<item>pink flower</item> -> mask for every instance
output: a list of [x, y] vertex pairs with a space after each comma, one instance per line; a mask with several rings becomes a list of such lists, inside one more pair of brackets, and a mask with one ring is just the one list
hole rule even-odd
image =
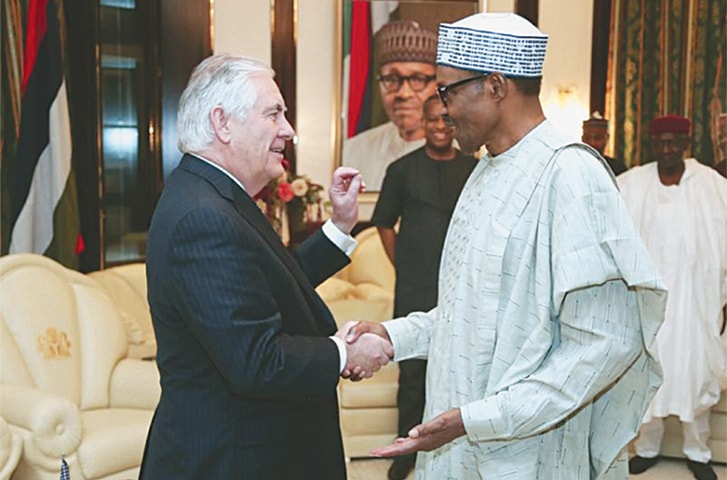
[[284, 158], [283, 158], [281, 162], [283, 167], [286, 172], [290, 171], [290, 164], [288, 160]]
[[277, 187], [276, 191], [277, 197], [283, 202], [288, 203], [294, 198], [295, 194], [293, 189], [290, 183], [286, 182], [280, 182]]

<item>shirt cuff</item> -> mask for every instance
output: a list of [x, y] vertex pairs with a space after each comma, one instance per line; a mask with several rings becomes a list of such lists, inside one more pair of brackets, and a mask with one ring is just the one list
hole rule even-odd
[[334, 336], [330, 336], [329, 338], [334, 341], [339, 351], [340, 364], [339, 367], [339, 375], [343, 372], [347, 362], [347, 352], [345, 344], [343, 340], [339, 338]]
[[495, 395], [482, 400], [471, 403], [460, 407], [461, 415], [465, 430], [470, 441], [475, 442], [488, 441], [502, 439], [504, 434], [507, 432], [508, 426], [500, 407], [497, 396]]
[[352, 253], [357, 245], [357, 241], [351, 236], [343, 232], [329, 219], [323, 224], [322, 228], [323, 234], [333, 243], [348, 256]]

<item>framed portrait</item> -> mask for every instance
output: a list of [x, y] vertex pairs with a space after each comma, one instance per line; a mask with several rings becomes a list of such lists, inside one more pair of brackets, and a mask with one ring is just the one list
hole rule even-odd
[[335, 156], [337, 165], [351, 166], [360, 170], [366, 183], [368, 193], [361, 198], [363, 203], [375, 203], [388, 165], [398, 158], [424, 145], [424, 133], [421, 120], [423, 101], [436, 93], [436, 49], [438, 25], [442, 22], [452, 22], [477, 12], [479, 8], [479, 0], [412, 0], [398, 1], [376, 0], [342, 0], [337, 3], [338, 30], [338, 90]]

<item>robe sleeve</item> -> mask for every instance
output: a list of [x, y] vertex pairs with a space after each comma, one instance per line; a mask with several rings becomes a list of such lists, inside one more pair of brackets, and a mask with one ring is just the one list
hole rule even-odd
[[[596, 163], [588, 161], [577, 149], [560, 156], [551, 179], [551, 193], [543, 211], [549, 214], [540, 221], [548, 228], [549, 258], [538, 257], [537, 270], [550, 270], [550, 293], [552, 339], [543, 361], [526, 376], [497, 390], [491, 395], [462, 407], [462, 417], [469, 438], [474, 441], [515, 439], [538, 434], [560, 423], [614, 387], [633, 363], [650, 349], [663, 316], [665, 295], [661, 281], [632, 224], [628, 213], [610, 179]], [[650, 356], [648, 376], [659, 377], [655, 361]], [[644, 399], [649, 400], [653, 392]]]
[[613, 280], [606, 283], [571, 292], [565, 297], [559, 319], [559, 331], [554, 346], [539, 368], [529, 376], [501, 391], [484, 399], [465, 405], [461, 408], [463, 422], [469, 439], [473, 441], [502, 440], [526, 437], [543, 432], [559, 423], [593, 400], [597, 395], [618, 379], [641, 352], [642, 344], [636, 293], [630, 290], [622, 280]]
[[436, 317], [436, 307], [427, 312], [414, 312], [405, 317], [385, 322], [383, 324], [391, 338], [394, 349], [394, 361], [398, 361], [416, 358], [426, 359], [428, 353], [431, 334]]

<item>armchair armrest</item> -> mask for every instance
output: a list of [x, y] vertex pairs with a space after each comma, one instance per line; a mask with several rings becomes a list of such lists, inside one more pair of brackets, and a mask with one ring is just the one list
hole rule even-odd
[[30, 387], [16, 385], [0, 384], [0, 414], [9, 424], [17, 426], [29, 432], [37, 449], [45, 455], [57, 459], [63, 454], [69, 455], [75, 452], [81, 442], [82, 436], [82, 423], [79, 408], [66, 398]]
[[0, 479], [5, 480], [10, 479], [19, 461], [22, 450], [22, 441], [19, 435], [11, 431], [4, 419], [0, 416]]
[[112, 373], [110, 384], [110, 406], [116, 408], [133, 408], [149, 410], [154, 410], [159, 400], [161, 392], [159, 373], [155, 361], [150, 361], [126, 358], [120, 361]]

